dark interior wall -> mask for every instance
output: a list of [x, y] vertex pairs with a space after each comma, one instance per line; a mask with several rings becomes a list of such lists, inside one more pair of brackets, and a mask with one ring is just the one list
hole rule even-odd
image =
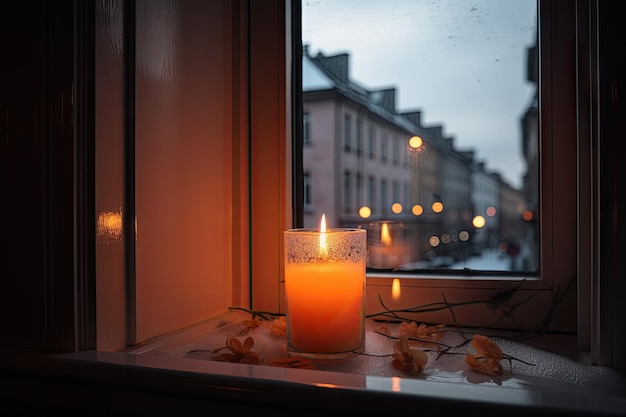
[[73, 266], [74, 262], [73, 241], [73, 140], [72, 96], [73, 68], [73, 2], [63, 0], [55, 2], [28, 0], [7, 2], [2, 5], [1, 21], [3, 58], [2, 95], [2, 182], [4, 231], [2, 288], [0, 298], [2, 331], [0, 337], [0, 344], [38, 349], [59, 349], [71, 348], [73, 335], [59, 324], [73, 317], [73, 306], [63, 300], [71, 300], [73, 289]]
[[599, 107], [599, 138], [597, 150], [599, 154], [599, 209], [600, 213], [599, 242], [599, 268], [601, 280], [599, 291], [600, 302], [603, 307], [598, 318], [600, 339], [599, 354], [603, 363], [607, 363], [626, 373], [626, 337], [624, 337], [624, 322], [626, 322], [626, 306], [623, 300], [626, 293], [626, 265], [623, 258], [626, 253], [626, 155], [623, 142], [626, 138], [626, 50], [626, 33], [618, 2], [598, 1], [598, 30], [599, 52], [598, 63]]
[[2, 87], [3, 113], [2, 122], [3, 192], [5, 197], [2, 208], [5, 213], [2, 218], [12, 220], [5, 222], [9, 233], [4, 235], [5, 250], [3, 258], [9, 266], [8, 273], [4, 274], [0, 299], [3, 331], [0, 336], [3, 345], [14, 345], [36, 348], [44, 348], [45, 325], [43, 312], [44, 308], [43, 262], [45, 201], [45, 127], [46, 123], [45, 82], [46, 59], [45, 38], [45, 8], [43, 2], [26, 1], [3, 3], [2, 22], [3, 68]]

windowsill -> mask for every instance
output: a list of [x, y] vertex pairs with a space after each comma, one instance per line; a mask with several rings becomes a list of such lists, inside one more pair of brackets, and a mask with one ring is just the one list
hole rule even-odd
[[[222, 346], [231, 332], [241, 330], [241, 321], [251, 319], [246, 312], [229, 312], [216, 318], [168, 336], [163, 336], [123, 352], [90, 351], [55, 355], [31, 355], [13, 352], [0, 356], [0, 380], [7, 388], [0, 396], [8, 396], [13, 402], [35, 404], [39, 401], [42, 407], [76, 407], [82, 410], [102, 410], [109, 415], [125, 415], [138, 408], [144, 413], [166, 411], [169, 406], [178, 411], [197, 403], [219, 412], [248, 412], [271, 409], [273, 415], [291, 414], [296, 408], [299, 415], [316, 415], [320, 413], [356, 412], [362, 415], [386, 415], [392, 412], [426, 412], [438, 415], [461, 415], [469, 411], [523, 415], [530, 412], [546, 415], [622, 415], [626, 407], [626, 376], [612, 369], [591, 366], [523, 344], [496, 339], [504, 352], [532, 364], [502, 362], [504, 373], [497, 379], [471, 370], [463, 361], [463, 355], [445, 355], [436, 360], [432, 357], [421, 375], [407, 376], [391, 368], [391, 356], [374, 357], [359, 355], [347, 360], [314, 362], [316, 370], [222, 362], [210, 359], [210, 354], [187, 352], [201, 349], [208, 351]], [[285, 340], [270, 335], [262, 325], [246, 333], [256, 339], [253, 349], [264, 359], [284, 353]], [[365, 353], [391, 354], [393, 341], [373, 332], [380, 324], [369, 320]], [[557, 336], [547, 343], [559, 343]]]
[[[532, 339], [529, 344], [515, 342], [493, 337], [505, 354], [514, 357], [513, 361], [502, 360], [503, 374], [497, 378], [473, 371], [463, 361], [466, 352], [471, 350], [468, 344], [442, 355], [430, 351], [429, 363], [419, 376], [407, 376], [391, 367], [394, 339], [379, 334], [381, 323], [368, 319], [365, 353], [346, 359], [330, 361], [310, 361], [315, 369], [284, 368], [262, 364], [269, 358], [287, 357], [286, 337], [271, 335], [272, 321], [262, 321], [259, 327], [249, 326], [251, 315], [240, 311], [234, 311], [173, 335], [163, 337], [131, 349], [127, 352], [148, 363], [162, 361], [177, 366], [184, 363], [184, 369], [199, 372], [221, 373], [290, 384], [303, 384], [313, 390], [321, 387], [352, 390], [395, 396], [406, 394], [410, 396], [429, 397], [437, 401], [477, 401], [485, 404], [566, 410], [574, 407], [578, 412], [587, 410], [595, 415], [621, 413], [626, 409], [626, 375], [609, 368], [588, 365], [578, 361], [575, 352], [551, 353], [565, 346], [573, 346], [563, 341], [576, 336], [555, 334]], [[250, 365], [221, 362], [211, 359], [211, 351], [225, 346], [226, 337], [234, 336], [242, 341], [248, 336], [254, 337], [255, 343], [251, 350], [257, 352], [261, 358], [261, 365]], [[462, 345], [463, 338], [455, 331], [439, 341], [454, 346]]]

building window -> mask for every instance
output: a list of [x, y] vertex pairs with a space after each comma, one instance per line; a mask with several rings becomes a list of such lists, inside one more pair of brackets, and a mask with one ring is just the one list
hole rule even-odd
[[410, 206], [410, 183], [405, 181], [404, 183], [403, 181], [403, 193], [402, 202], [404, 206], [404, 207], [409, 208]]
[[368, 135], [368, 155], [369, 159], [374, 159], [376, 154], [375, 143], [375, 128], [373, 124], [369, 124]]
[[309, 212], [313, 210], [312, 193], [311, 175], [306, 171], [303, 175], [303, 195], [304, 203], [303, 207], [305, 211]]
[[380, 209], [381, 213], [383, 216], [388, 214], [388, 184], [387, 180], [383, 178], [383, 179], [380, 180]]
[[388, 138], [386, 133], [383, 133], [381, 137], [380, 144], [380, 159], [383, 163], [387, 161], [388, 155]]
[[393, 180], [392, 185], [392, 203], [401, 203], [400, 189], [400, 185], [398, 181], [397, 180]]
[[357, 155], [359, 155], [360, 156], [363, 152], [363, 143], [364, 139], [362, 134], [363, 126], [362, 127], [363, 122], [361, 117], [357, 117], [356, 124], [356, 147]]
[[352, 202], [352, 176], [349, 171], [345, 171], [344, 176], [344, 205], [343, 203], [344, 209], [344, 213], [351, 213], [352, 207], [353, 207]]
[[355, 205], [357, 209], [358, 210], [364, 203], [363, 196], [364, 198], [364, 187], [363, 180], [361, 172], [357, 172], [356, 175], [356, 182], [355, 186], [356, 190], [356, 200]]
[[306, 113], [303, 113], [303, 133], [302, 131], [303, 139], [303, 145], [308, 147], [311, 143], [311, 128], [310, 117], [309, 113], [304, 112]]
[[368, 197], [367, 202], [369, 205], [372, 211], [376, 212], [377, 208], [376, 203], [376, 180], [374, 176], [369, 176], [368, 179]]
[[400, 143], [399, 138], [395, 137], [392, 137], [392, 158], [393, 164], [394, 166], [398, 166], [400, 162]]
[[343, 137], [344, 145], [344, 151], [349, 152], [351, 151], [352, 147], [352, 134], [351, 117], [349, 114], [345, 114], [344, 117], [344, 133]]

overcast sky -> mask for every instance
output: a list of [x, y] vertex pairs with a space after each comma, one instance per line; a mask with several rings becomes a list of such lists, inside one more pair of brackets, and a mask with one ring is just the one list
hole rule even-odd
[[475, 149], [475, 159], [485, 162], [487, 169], [499, 172], [510, 185], [520, 186], [525, 167], [521, 153], [521, 117], [532, 98], [534, 88], [526, 79], [526, 49], [534, 44], [536, 33], [536, 0], [302, 0], [303, 43], [309, 45], [309, 51], [313, 56], [320, 52], [326, 55], [349, 53], [351, 79], [368, 89], [396, 87], [396, 104], [398, 112], [421, 110], [423, 125], [443, 125], [444, 136], [453, 137], [456, 148], [462, 150]]

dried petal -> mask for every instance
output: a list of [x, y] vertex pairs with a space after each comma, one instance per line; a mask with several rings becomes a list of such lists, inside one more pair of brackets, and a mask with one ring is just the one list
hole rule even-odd
[[237, 338], [231, 337], [227, 339], [226, 344], [229, 349], [234, 353], [241, 352], [242, 346], [241, 342]]
[[241, 350], [241, 353], [244, 355], [248, 353], [254, 345], [254, 339], [251, 337], [247, 337], [245, 340]]
[[[260, 356], [255, 352], [251, 351], [251, 349], [254, 345], [254, 339], [251, 337], [247, 337], [243, 344], [237, 338], [231, 337], [226, 340], [226, 346], [213, 350], [211, 355], [213, 359], [229, 362], [253, 364], [257, 364], [260, 363]], [[218, 353], [225, 349], [229, 350], [231, 353]]]
[[400, 336], [405, 335], [410, 338], [421, 339], [428, 339], [433, 340], [441, 338], [444, 333], [439, 331], [446, 326], [444, 324], [440, 324], [432, 326], [429, 326], [424, 323], [420, 323], [418, 327], [417, 322], [402, 322], [398, 329]]
[[465, 362], [475, 371], [490, 375], [501, 375], [503, 372], [502, 366], [497, 359], [492, 359], [482, 360], [469, 352], [465, 357]]
[[403, 334], [394, 344], [394, 352], [392, 355], [393, 359], [392, 363], [392, 367], [409, 375], [416, 375], [422, 372], [428, 361], [428, 355], [420, 349], [411, 348], [407, 336]]
[[501, 350], [499, 346], [489, 338], [483, 335], [479, 334], [474, 334], [471, 346], [478, 352], [480, 357], [493, 358], [498, 359], [502, 359], [503, 355]]

